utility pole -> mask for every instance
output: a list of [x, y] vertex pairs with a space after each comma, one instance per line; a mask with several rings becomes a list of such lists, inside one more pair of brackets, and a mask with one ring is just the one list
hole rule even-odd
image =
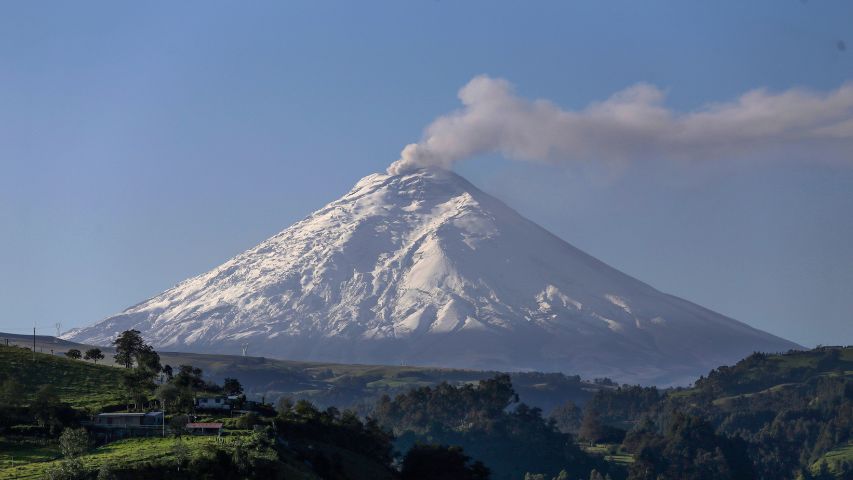
[[33, 361], [35, 361], [36, 338], [36, 327], [34, 323], [33, 330], [33, 347], [32, 351]]
[[56, 336], [57, 340], [60, 335], [61, 331], [61, 322], [56, 322], [55, 324], [56, 334]]
[[242, 351], [242, 356], [245, 357], [246, 357], [249, 344], [247, 343], [245, 343], [241, 345]]

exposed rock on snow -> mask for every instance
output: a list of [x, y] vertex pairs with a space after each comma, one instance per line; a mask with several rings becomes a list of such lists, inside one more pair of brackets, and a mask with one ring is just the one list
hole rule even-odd
[[422, 170], [403, 175], [374, 174], [364, 178], [347, 194], [266, 241], [217, 267], [90, 327], [69, 331], [63, 339], [106, 345], [121, 331], [135, 327], [159, 349], [239, 354], [239, 344], [250, 342], [252, 354], [285, 358], [356, 363], [416, 364], [491, 369], [527, 369], [610, 376], [620, 380], [667, 383], [688, 381], [711, 368], [738, 359], [754, 350], [781, 351], [796, 345], [653, 288], [610, 267], [564, 242], [450, 171]]

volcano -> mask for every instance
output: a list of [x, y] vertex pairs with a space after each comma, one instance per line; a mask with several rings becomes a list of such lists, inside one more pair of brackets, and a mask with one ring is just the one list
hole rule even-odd
[[62, 338], [83, 343], [107, 345], [123, 330], [136, 329], [158, 349], [212, 353], [240, 354], [241, 345], [248, 344], [251, 355], [345, 363], [404, 364], [498, 370], [556, 371], [662, 385], [688, 383], [711, 368], [737, 360], [754, 351], [785, 351], [799, 346], [682, 299], [661, 292], [578, 250], [451, 171], [427, 169], [396, 175], [374, 174], [361, 179], [349, 193], [267, 240], [210, 271], [187, 280], [154, 297], [91, 326], [67, 332]]

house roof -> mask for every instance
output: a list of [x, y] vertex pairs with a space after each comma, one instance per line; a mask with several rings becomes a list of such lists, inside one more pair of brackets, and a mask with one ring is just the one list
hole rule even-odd
[[213, 429], [221, 429], [224, 423], [212, 422], [209, 423], [190, 423], [186, 424], [186, 428]]
[[100, 417], [132, 417], [155, 416], [161, 416], [164, 412], [150, 412], [146, 413], [130, 412], [112, 412], [110, 413], [101, 413], [97, 415]]

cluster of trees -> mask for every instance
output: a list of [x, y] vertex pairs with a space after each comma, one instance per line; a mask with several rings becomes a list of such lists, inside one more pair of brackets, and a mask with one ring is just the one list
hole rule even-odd
[[[582, 439], [593, 442], [621, 443], [621, 449], [634, 454], [636, 461], [629, 470], [629, 479], [679, 478], [747, 479], [813, 478], [812, 466], [831, 450], [853, 440], [853, 381], [846, 372], [853, 370], [853, 362], [845, 360], [842, 348], [822, 348], [807, 352], [790, 352], [784, 355], [754, 354], [732, 366], [719, 368], [697, 381], [694, 389], [662, 392], [652, 388], [630, 387], [599, 391], [585, 406], [582, 413], [578, 407], [568, 404], [557, 409], [551, 414], [561, 429], [575, 433]], [[842, 463], [835, 467], [834, 478], [853, 478], [853, 465]], [[833, 478], [833, 474], [817, 472], [817, 477]]]
[[203, 373], [201, 369], [190, 365], [181, 365], [175, 370], [168, 365], [163, 369], [167, 380], [158, 387], [154, 393], [163, 407], [169, 410], [186, 413], [192, 411], [197, 394], [217, 394], [242, 396], [240, 401], [244, 401], [243, 388], [239, 381], [234, 378], [226, 378], [222, 386], [203, 378]]
[[[355, 452], [381, 465], [390, 465], [393, 460], [393, 435], [380, 427], [377, 421], [370, 417], [363, 420], [352, 410], [339, 411], [335, 406], [320, 410], [307, 400], [293, 401], [287, 397], [278, 400], [275, 424], [276, 430], [284, 439], [301, 439], [302, 445], [309, 445], [315, 442], [335, 445], [343, 449]], [[341, 461], [311, 449], [299, 449], [301, 455], [313, 464], [324, 477], [340, 477]]]
[[94, 347], [86, 350], [85, 353], [82, 352], [78, 349], [70, 349], [64, 354], [69, 358], [77, 360], [82, 359], [96, 363], [101, 360], [105, 358], [103, 353], [100, 348]]
[[560, 431], [576, 435], [578, 439], [592, 444], [605, 443], [621, 443], [629, 429], [635, 424], [635, 420], [647, 412], [661, 401], [663, 395], [656, 387], [625, 386], [599, 391], [585, 404], [583, 410], [572, 402], [567, 402], [554, 409], [550, 414]]
[[149, 345], [145, 343], [138, 330], [128, 330], [121, 333], [113, 342], [115, 350], [114, 359], [117, 364], [124, 366], [126, 371], [122, 381], [128, 404], [128, 410], [135, 410], [144, 409], [156, 387], [155, 380], [164, 368], [161, 363], [159, 354]]
[[378, 423], [398, 435], [397, 446], [404, 451], [420, 443], [429, 443], [460, 446], [472, 457], [483, 462], [491, 469], [493, 478], [521, 478], [528, 472], [542, 473], [552, 478], [564, 470], [574, 478], [587, 476], [593, 468], [605, 473], [615, 468], [581, 450], [576, 444], [572, 435], [558, 430], [555, 421], [544, 418], [540, 409], [531, 407], [519, 402], [508, 375], [500, 374], [493, 378], [480, 381], [478, 385], [453, 386], [445, 383], [434, 387], [419, 388], [393, 398], [383, 397], [377, 404], [373, 412]]
[[[128, 409], [142, 409], [151, 397], [156, 398], [162, 407], [173, 411], [186, 413], [192, 411], [197, 394], [242, 395], [243, 387], [236, 378], [226, 378], [222, 386], [203, 378], [202, 369], [188, 365], [180, 365], [176, 369], [169, 365], [162, 365], [159, 354], [143, 340], [139, 331], [129, 330], [121, 333], [113, 343], [116, 352], [114, 356], [116, 363], [124, 366], [126, 370], [123, 383], [129, 402]], [[158, 385], [155, 380], [159, 378], [164, 381]]]
[[[299, 453], [301, 460], [309, 462], [321, 477], [333, 479], [360, 478], [355, 472], [348, 471], [340, 455], [313, 448], [317, 444], [334, 446], [339, 449], [355, 453], [385, 468], [390, 477], [398, 477], [402, 480], [486, 480], [491, 478], [491, 471], [480, 460], [475, 460], [460, 447], [436, 442], [420, 442], [410, 445], [395, 444], [395, 435], [388, 429], [382, 427], [377, 419], [371, 416], [360, 418], [354, 410], [339, 411], [334, 407], [319, 409], [307, 400], [292, 401], [288, 398], [281, 398], [277, 406], [277, 416], [274, 422], [275, 431], [286, 441], [288, 450]], [[400, 459], [395, 453], [395, 448], [406, 452]]]
[[693, 480], [754, 479], [756, 475], [751, 460], [746, 453], [746, 443], [742, 439], [717, 434], [711, 424], [699, 417], [676, 413], [664, 432], [659, 432], [655, 425], [650, 422], [645, 422], [627, 435], [622, 447], [636, 454], [635, 460], [629, 469], [629, 478], [633, 480], [655, 480], [661, 478], [688, 478]]

